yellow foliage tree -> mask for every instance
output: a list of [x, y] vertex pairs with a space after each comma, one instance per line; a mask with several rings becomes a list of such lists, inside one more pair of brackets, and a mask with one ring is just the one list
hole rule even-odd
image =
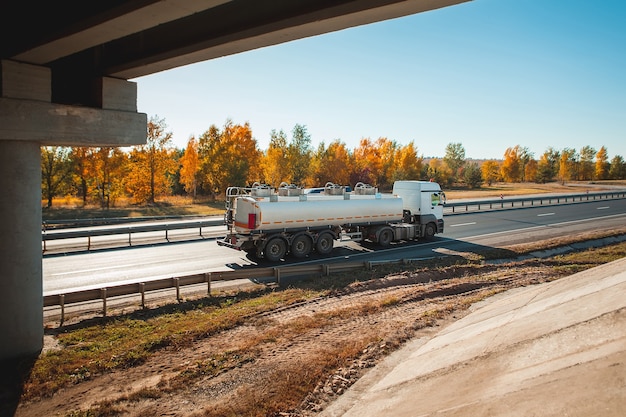
[[397, 149], [395, 159], [395, 168], [392, 176], [394, 181], [399, 180], [415, 180], [420, 179], [421, 172], [423, 167], [423, 157], [419, 157], [417, 154], [417, 150], [412, 140], [410, 143]]
[[339, 140], [335, 140], [326, 148], [324, 143], [322, 142], [313, 156], [311, 163], [311, 174], [306, 183], [312, 186], [323, 186], [328, 182], [344, 185], [350, 184], [350, 176], [353, 170], [352, 168], [353, 164], [352, 157], [344, 143]]
[[486, 160], [481, 166], [481, 170], [482, 176], [485, 182], [490, 186], [495, 182], [499, 181], [501, 177], [501, 168], [499, 163], [495, 160]]
[[289, 169], [287, 139], [285, 134], [282, 130], [278, 132], [272, 130], [270, 137], [270, 141], [268, 149], [261, 157], [261, 167], [263, 175], [262, 181], [274, 186], [278, 186], [283, 182], [291, 183], [292, 177]]
[[171, 147], [172, 134], [165, 132], [166, 125], [163, 120], [153, 116], [148, 123], [147, 136], [147, 143], [133, 148], [130, 154], [131, 166], [127, 186], [136, 202], [154, 204], [158, 196], [171, 194], [171, 175], [177, 170]]
[[602, 146], [596, 155], [595, 170], [595, 179], [602, 180], [607, 179], [609, 171], [608, 154], [606, 147]]

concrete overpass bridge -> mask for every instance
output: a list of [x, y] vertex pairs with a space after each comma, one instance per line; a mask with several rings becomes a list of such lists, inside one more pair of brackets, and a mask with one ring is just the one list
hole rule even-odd
[[154, 0], [131, 0], [44, 2], [24, 0], [2, 2], [0, 10], [0, 240], [0, 364], [16, 364], [16, 359], [34, 357], [41, 351], [43, 340], [42, 287], [40, 146], [127, 146], [145, 143], [147, 117], [136, 109], [137, 87], [130, 79], [197, 62], [356, 26], [431, 10], [464, 2], [468, 0]]

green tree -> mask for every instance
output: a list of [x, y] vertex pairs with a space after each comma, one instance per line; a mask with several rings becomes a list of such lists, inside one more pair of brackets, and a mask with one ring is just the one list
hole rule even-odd
[[537, 166], [537, 172], [535, 181], [538, 183], [544, 183], [548, 182], [553, 181], [557, 174], [558, 173], [560, 157], [560, 152], [551, 147], [549, 147], [541, 156]]
[[452, 182], [457, 181], [461, 169], [465, 163], [465, 150], [461, 143], [449, 143], [445, 149], [445, 155], [443, 159], [444, 164], [448, 167], [452, 177]]
[[617, 180], [626, 179], [626, 164], [622, 156], [616, 154], [611, 160], [609, 170], [609, 178]]
[[578, 179], [588, 181], [594, 178], [595, 169], [594, 158], [596, 157], [597, 151], [593, 147], [589, 146], [584, 146], [580, 151], [579, 165], [578, 172]]
[[292, 182], [297, 185], [302, 185], [309, 174], [309, 169], [312, 155], [311, 142], [311, 138], [306, 128], [304, 125], [296, 124], [292, 131], [292, 139], [288, 146], [287, 156], [292, 178]]
[[472, 163], [467, 163], [463, 172], [463, 178], [466, 185], [470, 188], [477, 188], [481, 186], [483, 182], [483, 178], [482, 175], [481, 170], [478, 164], [474, 162], [470, 162]]
[[59, 146], [46, 146], [41, 148], [42, 193], [46, 199], [48, 208], [52, 207], [54, 197], [61, 195], [68, 191], [73, 170], [73, 165], [70, 156], [71, 148]]

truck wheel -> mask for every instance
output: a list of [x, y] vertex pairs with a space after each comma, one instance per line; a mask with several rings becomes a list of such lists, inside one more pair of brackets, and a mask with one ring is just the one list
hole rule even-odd
[[434, 223], [429, 223], [425, 226], [424, 233], [424, 234], [426, 238], [433, 238], [436, 232], [436, 227]]
[[383, 247], [386, 247], [390, 245], [394, 238], [394, 233], [392, 229], [387, 227], [384, 227], [379, 233], [378, 240], [378, 244]]
[[319, 254], [325, 255], [330, 254], [333, 248], [334, 238], [332, 234], [327, 232], [319, 234], [316, 245], [316, 249]]
[[294, 238], [292, 242], [290, 251], [293, 256], [297, 258], [303, 258], [307, 256], [311, 253], [312, 249], [312, 241], [310, 237], [305, 234], [300, 234]]
[[264, 249], [264, 256], [268, 261], [273, 262], [277, 262], [285, 256], [287, 248], [286, 242], [280, 238], [271, 238], [267, 243]]

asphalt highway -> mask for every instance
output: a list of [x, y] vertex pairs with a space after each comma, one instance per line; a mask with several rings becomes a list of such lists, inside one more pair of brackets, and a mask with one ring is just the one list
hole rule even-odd
[[[347, 259], [356, 260], [416, 259], [438, 256], [449, 251], [468, 250], [477, 245], [496, 247], [508, 244], [530, 242], [534, 240], [568, 235], [593, 230], [608, 230], [626, 223], [626, 200], [622, 199], [559, 205], [451, 215], [445, 216], [445, 232], [431, 241], [418, 241], [392, 245], [389, 249], [381, 249], [373, 245], [350, 242], [338, 243], [331, 257], [321, 258], [313, 256], [304, 262], [341, 262]], [[43, 260], [43, 284], [44, 294], [56, 293], [85, 287], [111, 285], [133, 281], [142, 281], [208, 272], [256, 267], [257, 261], [247, 258], [245, 253], [218, 246], [213, 238], [183, 242], [127, 247], [61, 255], [45, 256]], [[287, 259], [284, 264], [293, 264], [295, 260]], [[223, 226], [218, 226], [216, 230], [225, 230]], [[263, 262], [262, 267], [271, 265]]]

